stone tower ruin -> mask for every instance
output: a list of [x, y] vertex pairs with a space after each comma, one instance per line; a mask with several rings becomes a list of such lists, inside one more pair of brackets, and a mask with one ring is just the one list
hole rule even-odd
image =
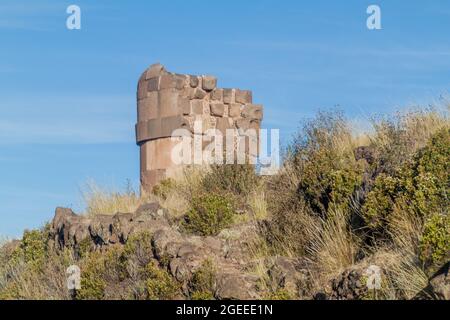
[[[252, 92], [248, 90], [217, 88], [217, 78], [210, 76], [200, 76], [177, 74], [169, 72], [160, 64], [154, 64], [147, 69], [139, 79], [137, 91], [137, 111], [136, 138], [137, 143], [140, 148], [140, 168], [141, 188], [142, 192], [150, 192], [155, 185], [162, 180], [177, 175], [183, 166], [174, 162], [171, 156], [173, 150], [187, 134], [173, 134], [176, 129], [184, 129], [192, 137], [202, 136], [211, 131], [222, 133], [222, 141], [225, 146], [225, 132], [232, 132], [233, 145], [235, 150], [242, 147], [235, 141], [246, 141], [244, 153], [248, 156], [256, 157], [259, 149], [249, 148], [249, 141], [259, 143], [259, 130], [263, 116], [263, 105], [254, 105], [252, 99]], [[196, 123], [201, 123], [201, 130], [196, 130]], [[206, 143], [202, 141], [201, 149], [205, 148]], [[256, 132], [256, 136], [248, 135], [252, 131]]]

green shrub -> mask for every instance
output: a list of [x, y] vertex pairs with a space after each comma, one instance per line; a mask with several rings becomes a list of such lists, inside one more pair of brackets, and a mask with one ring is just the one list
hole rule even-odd
[[75, 249], [75, 251], [77, 255], [79, 258], [83, 258], [89, 255], [90, 252], [92, 251], [93, 247], [92, 241], [90, 237], [87, 237], [85, 238], [79, 242]]
[[214, 267], [212, 261], [208, 259], [203, 262], [201, 266], [193, 275], [191, 280], [189, 284], [191, 295], [191, 300], [213, 300], [214, 296], [216, 277], [216, 272]]
[[127, 241], [124, 247], [123, 254], [123, 258], [127, 261], [132, 261], [136, 262], [137, 266], [141, 267], [145, 267], [149, 263], [153, 257], [152, 251], [153, 249], [151, 242], [153, 236], [148, 232], [143, 232], [138, 234], [130, 236]]
[[421, 260], [428, 266], [432, 265], [439, 266], [449, 258], [450, 252], [450, 215], [444, 215], [436, 214], [431, 216], [425, 224], [423, 233], [419, 247]]
[[99, 300], [103, 299], [105, 295], [106, 283], [104, 276], [106, 270], [105, 265], [104, 258], [101, 253], [97, 252], [92, 252], [86, 259], [81, 267], [81, 289], [77, 291], [75, 296], [77, 300]]
[[46, 257], [48, 248], [47, 249], [48, 233], [48, 225], [41, 230], [32, 230], [30, 231], [26, 230], [23, 235], [23, 237], [18, 248], [13, 252], [12, 259], [17, 261], [22, 260], [34, 268], [37, 269], [41, 268], [45, 262]]
[[147, 294], [147, 298], [151, 300], [170, 300], [175, 298], [179, 292], [180, 288], [179, 284], [172, 278], [168, 272], [158, 267], [156, 263], [152, 261], [147, 266], [145, 270], [146, 278], [145, 282]]
[[233, 206], [227, 198], [223, 196], [215, 194], [210, 194], [201, 196], [194, 198], [191, 205], [192, 207], [185, 217], [185, 220], [183, 224], [184, 228], [189, 232], [204, 236], [215, 235], [219, 233], [223, 229], [231, 225], [234, 215]]
[[[102, 252], [91, 252], [81, 260], [79, 261], [81, 269], [81, 289], [76, 292], [75, 299], [82, 300], [119, 299], [129, 298], [159, 300], [172, 299], [176, 297], [179, 292], [180, 287], [167, 271], [159, 267], [155, 261], [151, 258], [152, 254], [150, 241], [151, 237], [149, 233], [144, 232], [133, 236], [129, 238], [125, 246], [113, 246]], [[116, 290], [119, 286], [120, 290]]]
[[379, 229], [385, 226], [387, 219], [392, 212], [396, 196], [401, 189], [400, 181], [397, 178], [389, 176], [385, 174], [380, 174], [375, 180], [373, 187], [367, 196], [362, 210], [367, 225], [372, 229]]
[[123, 296], [121, 292], [115, 292], [107, 289], [112, 285], [113, 287], [128, 277], [128, 274], [126, 268], [126, 259], [123, 253], [123, 248], [120, 246], [113, 246], [102, 252], [96, 251], [88, 253], [83, 259], [79, 261], [81, 270], [81, 289], [76, 292], [75, 298], [79, 300], [97, 300], [115, 298], [122, 298]]
[[448, 211], [450, 204], [450, 129], [444, 129], [439, 131], [433, 136], [427, 146], [418, 153], [413, 164], [408, 173], [409, 180], [406, 185], [408, 195], [412, 202], [411, 204], [416, 212], [425, 217], [432, 213], [442, 210]]
[[279, 289], [269, 294], [266, 298], [266, 300], [291, 300], [293, 299], [291, 294], [285, 289]]
[[288, 164], [294, 167], [298, 177], [297, 194], [308, 204], [312, 211], [325, 217], [329, 210], [344, 210], [348, 209], [351, 197], [355, 191], [361, 184], [365, 163], [361, 161], [356, 161], [354, 154], [354, 145], [349, 125], [340, 113], [322, 113], [315, 119], [307, 123], [290, 148], [290, 158], [288, 158]]
[[447, 212], [450, 204], [450, 129], [443, 129], [436, 133], [425, 147], [417, 152], [413, 159], [397, 170], [393, 175], [379, 174], [371, 190], [367, 195], [365, 203], [362, 208], [362, 215], [369, 227], [379, 231], [386, 231], [386, 225], [394, 209], [416, 215], [425, 220], [432, 214], [436, 212]]

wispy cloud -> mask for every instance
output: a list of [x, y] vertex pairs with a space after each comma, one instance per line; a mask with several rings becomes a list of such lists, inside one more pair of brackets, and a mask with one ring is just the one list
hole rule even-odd
[[133, 97], [117, 97], [112, 96], [102, 97], [69, 97], [28, 97], [26, 102], [15, 99], [5, 99], [0, 107], [2, 118], [0, 122], [0, 144], [25, 143], [50, 143], [79, 144], [102, 143], [117, 143], [134, 141], [135, 103]]

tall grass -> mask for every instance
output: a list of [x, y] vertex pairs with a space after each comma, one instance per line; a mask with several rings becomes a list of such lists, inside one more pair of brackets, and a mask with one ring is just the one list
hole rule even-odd
[[[424, 231], [424, 218], [413, 211], [394, 205], [389, 210], [389, 218], [383, 226], [382, 240], [375, 241], [369, 225], [362, 217], [362, 208], [377, 176], [381, 173], [388, 175], [402, 169], [427, 143], [437, 131], [450, 125], [448, 115], [433, 110], [403, 113], [374, 122], [367, 134], [354, 135], [351, 126], [340, 114], [320, 114], [317, 119], [307, 123], [288, 149], [279, 174], [269, 178], [258, 177], [247, 167], [186, 167], [178, 178], [165, 180], [150, 194], [141, 195], [129, 185], [122, 191], [101, 187], [89, 180], [82, 192], [86, 215], [91, 216], [135, 211], [141, 204], [157, 200], [180, 226], [196, 202], [212, 195], [219, 195], [234, 203], [232, 224], [252, 224], [254, 234], [244, 236], [255, 240], [246, 244], [247, 264], [243, 270], [260, 278], [260, 289], [266, 293], [276, 291], [267, 272], [279, 255], [303, 261], [308, 273], [308, 279], [299, 285], [302, 297], [312, 297], [317, 291], [330, 290], [330, 283], [346, 270], [353, 269], [362, 270], [372, 263], [382, 267], [384, 279], [380, 297], [387, 299], [412, 299], [428, 285], [429, 271], [420, 258], [420, 244]], [[69, 299], [65, 284], [65, 268], [72, 258], [65, 259], [51, 251], [41, 269], [32, 268], [21, 260], [13, 263], [2, 255], [2, 245], [8, 241], [0, 237], [0, 293], [6, 292], [23, 299]], [[355, 148], [365, 146], [371, 154], [373, 162], [355, 157]], [[210, 227], [206, 221], [204, 228]]]
[[83, 200], [85, 207], [85, 214], [89, 216], [93, 216], [101, 214], [106, 215], [112, 215], [119, 212], [124, 213], [134, 212], [139, 206], [145, 203], [145, 199], [138, 194], [129, 183], [123, 192], [112, 190], [109, 188], [99, 186], [94, 181], [90, 180], [86, 184], [81, 191]]
[[359, 246], [359, 242], [356, 236], [352, 234], [348, 227], [348, 216], [337, 210], [333, 215], [326, 220], [321, 220], [320, 224], [316, 224], [307, 232], [311, 233], [311, 240], [307, 249], [308, 255], [315, 267], [319, 272], [328, 276], [334, 276], [345, 270], [356, 262], [356, 256]]

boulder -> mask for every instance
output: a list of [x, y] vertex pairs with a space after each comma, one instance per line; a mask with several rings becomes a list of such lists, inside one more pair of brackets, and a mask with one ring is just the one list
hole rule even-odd
[[288, 291], [288, 292], [297, 294], [300, 296], [304, 296], [304, 291], [300, 292], [299, 289], [305, 290], [309, 275], [307, 267], [306, 262], [301, 259], [297, 258], [280, 257], [276, 257], [271, 268], [268, 270], [268, 274], [271, 281], [272, 289], [275, 291], [282, 288]]
[[336, 278], [332, 280], [332, 290], [330, 298], [337, 300], [360, 300], [365, 298], [368, 294], [368, 289], [364, 279], [365, 269], [361, 268], [354, 268], [346, 270], [342, 273]]
[[217, 85], [217, 78], [213, 76], [203, 76], [202, 79], [202, 88], [206, 91], [211, 91], [215, 89]]
[[76, 248], [84, 239], [89, 239], [96, 248], [101, 248], [113, 244], [125, 244], [130, 234], [134, 234], [146, 231], [151, 232], [164, 227], [168, 227], [169, 224], [166, 218], [167, 212], [159, 206], [159, 204], [154, 203], [142, 206], [134, 213], [117, 213], [113, 215], [98, 215], [91, 217], [76, 215], [71, 209], [63, 208], [57, 208], [50, 229], [50, 237], [61, 249], [64, 247], [71, 247]]
[[450, 273], [449, 275], [450, 267], [450, 262], [447, 262], [444, 266], [440, 268], [438, 272], [433, 275], [429, 282], [430, 291], [433, 297], [440, 300], [450, 300]]
[[227, 300], [253, 300], [260, 299], [257, 288], [259, 279], [258, 277], [241, 273], [232, 272], [226, 273], [219, 273], [217, 277], [217, 287], [215, 295], [216, 299]]

